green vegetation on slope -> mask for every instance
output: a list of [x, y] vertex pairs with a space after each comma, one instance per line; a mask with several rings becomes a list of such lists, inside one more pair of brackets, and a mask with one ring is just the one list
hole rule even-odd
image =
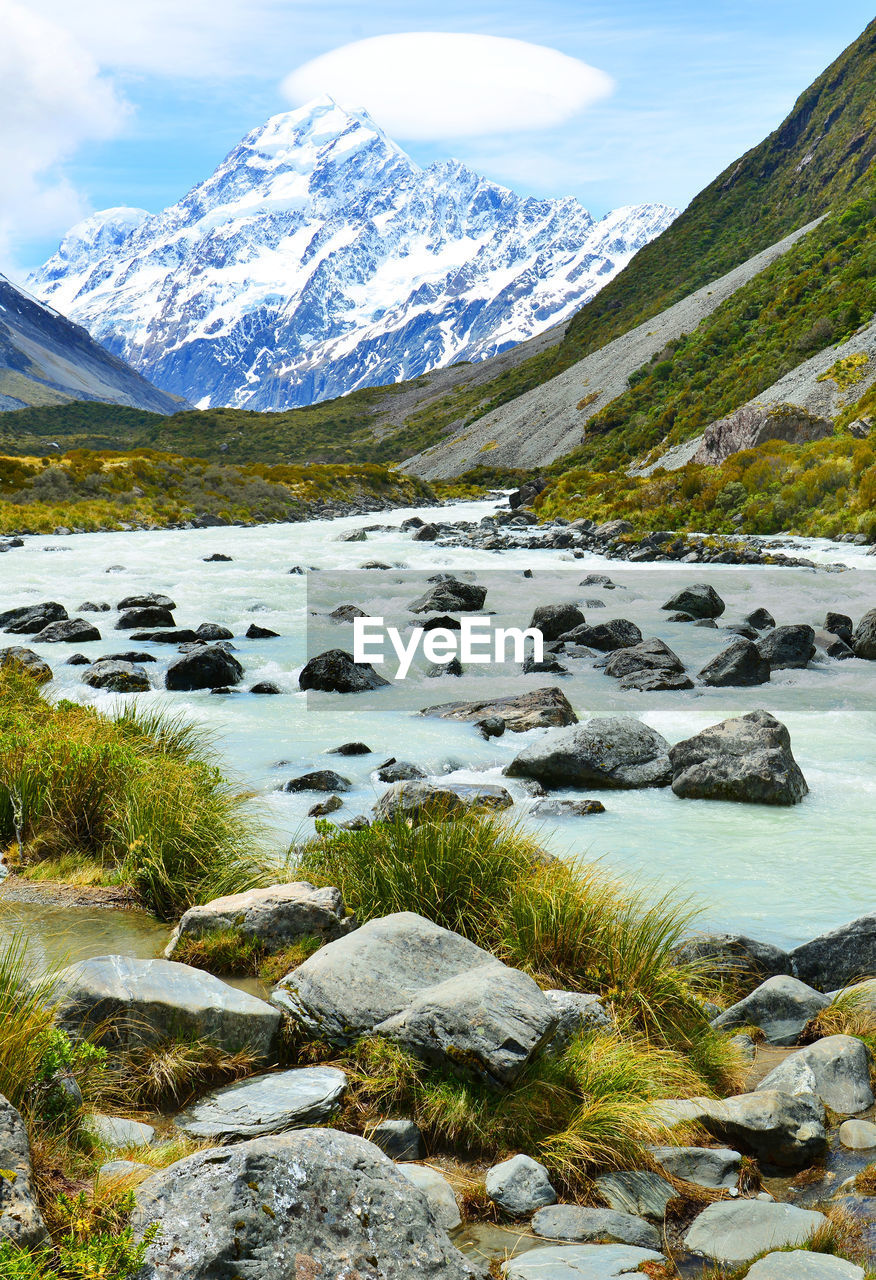
[[428, 485], [369, 463], [328, 466], [232, 466], [144, 450], [128, 454], [80, 450], [50, 458], [0, 456], [0, 532], [50, 532], [60, 525], [85, 530], [138, 526], [165, 527], [183, 523], [204, 513], [237, 523], [247, 523], [305, 519], [325, 502], [370, 505], [388, 500], [398, 505], [430, 503], [435, 497]]

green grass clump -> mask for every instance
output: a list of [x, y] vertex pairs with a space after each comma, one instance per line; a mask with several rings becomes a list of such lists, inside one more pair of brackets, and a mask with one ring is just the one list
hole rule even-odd
[[261, 938], [232, 927], [207, 931], [198, 935], [186, 934], [181, 937], [174, 950], [173, 957], [175, 961], [203, 969], [215, 974], [243, 977], [258, 977], [269, 984], [275, 982], [310, 956], [322, 945], [323, 940], [315, 936], [304, 936], [296, 944], [270, 954]]
[[337, 885], [362, 921], [396, 912], [413, 911], [461, 934], [512, 965], [528, 972], [543, 985], [596, 993], [608, 1003], [624, 1033], [689, 1056], [699, 1074], [700, 1090], [731, 1088], [740, 1081], [740, 1059], [727, 1040], [711, 1029], [703, 1002], [713, 988], [702, 966], [678, 961], [673, 952], [689, 931], [693, 912], [668, 897], [651, 905], [606, 876], [599, 867], [548, 860], [533, 839], [515, 826], [491, 815], [468, 815], [449, 821], [437, 816], [413, 826], [401, 818], [355, 832], [323, 826], [316, 840], [300, 851], [297, 872], [318, 883]]
[[92, 1195], [82, 1191], [75, 1195], [61, 1194], [53, 1207], [55, 1220], [52, 1245], [35, 1249], [20, 1249], [7, 1240], [0, 1242], [0, 1274], [6, 1280], [132, 1280], [141, 1270], [149, 1247], [158, 1232], [158, 1224], [149, 1227], [139, 1242], [134, 1240], [130, 1217], [135, 1207], [133, 1191], [122, 1191], [112, 1195]]
[[192, 905], [229, 893], [276, 882], [278, 871], [262, 850], [260, 834], [243, 796], [220, 773], [200, 732], [171, 717], [128, 707], [114, 720], [72, 702], [47, 703], [27, 674], [3, 668], [0, 672], [0, 839], [10, 846], [9, 862], [23, 873], [47, 860], [74, 860], [79, 875], [96, 866], [104, 883], [129, 885], [141, 902], [163, 920], [177, 917]]

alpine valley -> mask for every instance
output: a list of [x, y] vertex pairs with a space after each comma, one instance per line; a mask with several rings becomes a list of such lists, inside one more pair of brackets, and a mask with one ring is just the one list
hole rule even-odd
[[30, 279], [33, 290], [159, 387], [205, 408], [218, 405], [275, 410], [305, 405], [355, 390], [417, 377], [438, 366], [484, 359], [566, 320], [627, 264], [635, 253], [669, 226], [677, 211], [659, 203], [619, 208], [597, 222], [577, 201], [522, 198], [451, 160], [421, 168], [363, 112], [345, 111], [328, 97], [275, 117], [248, 134], [207, 179], [162, 213], [120, 207], [95, 214], [69, 231], [56, 254]]

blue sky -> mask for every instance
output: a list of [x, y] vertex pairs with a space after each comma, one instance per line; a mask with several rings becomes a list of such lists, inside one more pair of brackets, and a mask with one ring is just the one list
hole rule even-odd
[[[682, 206], [729, 162], [775, 127], [807, 84], [858, 34], [872, 17], [872, 6], [852, 0], [834, 7], [802, 0], [737, 0], [733, 3], [554, 0], [440, 0], [141, 0], [127, 7], [105, 0], [0, 0], [0, 170], [7, 181], [0, 191], [0, 271], [18, 277], [53, 251], [64, 229], [88, 211], [118, 204], [161, 209], [206, 175], [245, 132], [290, 104], [280, 85], [298, 67], [350, 43], [401, 32], [447, 32], [504, 37], [550, 48], [605, 72], [615, 84], [610, 94], [538, 128], [528, 128], [512, 106], [506, 126], [479, 129], [477, 104], [464, 137], [443, 123], [440, 101], [410, 106], [419, 117], [418, 137], [397, 139], [421, 163], [453, 155], [517, 191], [543, 196], [574, 195], [597, 215], [621, 204], [656, 201]], [[360, 57], [355, 95], [385, 102], [388, 77], [379, 59]], [[342, 103], [368, 109], [382, 122], [371, 100]], [[389, 115], [403, 120], [406, 102], [397, 102]]]

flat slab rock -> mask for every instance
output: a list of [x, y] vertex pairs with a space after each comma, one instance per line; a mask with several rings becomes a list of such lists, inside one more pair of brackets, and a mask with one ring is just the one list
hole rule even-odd
[[343, 1045], [367, 1033], [389, 1038], [430, 1061], [444, 1062], [494, 1083], [509, 1084], [555, 1031], [558, 1021], [552, 1004], [528, 975], [506, 966], [472, 942], [413, 913], [404, 912], [371, 921], [345, 937], [328, 944], [281, 980], [270, 998], [277, 1007], [290, 1013], [308, 1032]]
[[176, 927], [164, 955], [170, 960], [184, 937], [196, 938], [215, 930], [233, 928], [245, 936], [257, 938], [267, 952], [276, 953], [307, 935], [332, 940], [350, 931], [355, 925], [355, 917], [347, 916], [340, 891], [333, 887], [317, 888], [304, 880], [221, 897], [206, 904], [189, 908]]
[[632, 1170], [606, 1174], [597, 1178], [596, 1183], [599, 1194], [614, 1210], [663, 1222], [668, 1203], [677, 1197], [677, 1193], [671, 1184], [657, 1174], [646, 1170]]
[[252, 1077], [232, 1084], [207, 1095], [176, 1118], [175, 1126], [188, 1136], [197, 1139], [223, 1142], [257, 1137], [312, 1125], [327, 1119], [337, 1110], [346, 1087], [347, 1078], [343, 1071], [327, 1067], [306, 1067]]
[[86, 1126], [102, 1145], [111, 1148], [120, 1148], [136, 1145], [140, 1146], [151, 1145], [155, 1139], [155, 1130], [151, 1125], [126, 1118], [93, 1113], [86, 1121]]
[[802, 1250], [792, 1250], [769, 1254], [755, 1262], [748, 1271], [747, 1280], [865, 1280], [865, 1272], [862, 1268], [844, 1259], [834, 1256]]
[[578, 718], [567, 698], [558, 687], [546, 687], [512, 697], [506, 697], [469, 702], [455, 702], [428, 707], [421, 710], [418, 714], [462, 721], [477, 721], [487, 717], [500, 717], [505, 723], [505, 729], [514, 732], [522, 732], [539, 727], [561, 727], [577, 723]]
[[206, 1280], [243, 1275], [249, 1280], [325, 1280], [345, 1274], [373, 1280], [473, 1280], [475, 1272], [436, 1221], [426, 1198], [378, 1148], [361, 1138], [329, 1129], [304, 1129], [196, 1153], [145, 1180], [136, 1191], [135, 1233], [139, 1238], [153, 1221], [161, 1227], [137, 1280]]
[[110, 1048], [159, 1041], [166, 1038], [205, 1039], [230, 1053], [248, 1047], [261, 1061], [270, 1061], [280, 1021], [279, 1012], [268, 1003], [232, 987], [200, 969], [165, 960], [151, 960], [112, 955], [84, 960], [61, 971], [58, 977], [59, 998], [55, 1020], [72, 1033], [101, 1028], [101, 1041]]
[[698, 1185], [717, 1189], [724, 1188], [729, 1189], [737, 1186], [741, 1163], [740, 1152], [727, 1148], [681, 1147], [666, 1147], [657, 1146], [649, 1148], [658, 1164], [673, 1176]]
[[659, 1249], [661, 1244], [660, 1232], [655, 1227], [637, 1215], [611, 1209], [586, 1207], [575, 1205], [554, 1205], [539, 1210], [533, 1217], [531, 1226], [535, 1234], [549, 1239], [576, 1242], [610, 1241], [650, 1249]]
[[502, 1264], [502, 1274], [506, 1280], [611, 1280], [636, 1274], [644, 1263], [664, 1261], [663, 1256], [654, 1250], [619, 1244], [607, 1245], [582, 1244], [545, 1247], [529, 1251], [521, 1257]]
[[713, 1203], [695, 1218], [684, 1238], [685, 1247], [692, 1253], [732, 1265], [741, 1263], [768, 1249], [805, 1243], [827, 1220], [823, 1214], [787, 1204], [754, 1200], [736, 1200]]

